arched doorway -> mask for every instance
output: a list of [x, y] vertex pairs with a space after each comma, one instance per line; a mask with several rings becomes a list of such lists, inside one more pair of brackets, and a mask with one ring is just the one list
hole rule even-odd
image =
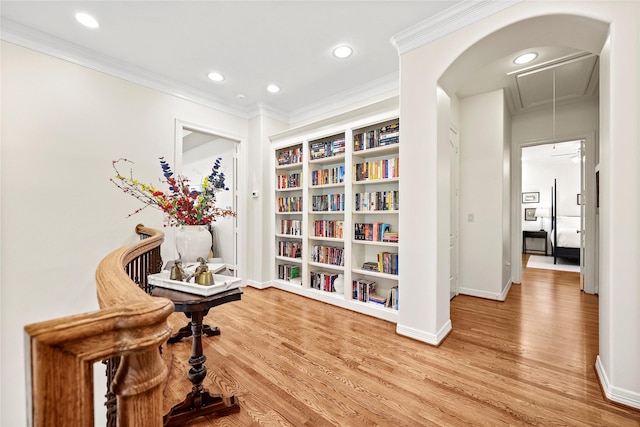
[[[461, 127], [460, 182], [460, 258], [458, 262], [460, 273], [460, 293], [501, 300], [505, 297], [511, 283], [519, 283], [521, 274], [520, 253], [522, 242], [520, 148], [524, 141], [547, 140], [586, 134], [598, 135], [598, 54], [606, 41], [608, 26], [602, 22], [570, 15], [551, 15], [525, 20], [508, 26], [489, 35], [468, 48], [442, 74], [439, 84], [458, 107], [450, 112], [451, 121]], [[595, 206], [595, 138], [591, 138], [587, 155], [586, 192], [586, 257], [591, 268], [586, 269], [585, 290], [593, 294], [596, 285], [594, 265], [596, 261]], [[487, 242], [478, 239], [477, 224], [470, 224], [478, 216], [488, 218], [482, 227], [485, 235], [490, 227], [490, 239], [502, 239], [494, 246], [503, 248], [484, 255], [494, 257], [493, 267], [502, 269], [502, 276], [493, 278], [490, 284], [473, 283], [473, 278], [486, 277], [471, 260], [486, 247]], [[496, 122], [489, 140], [485, 138], [486, 123], [474, 123], [466, 114], [485, 114], [488, 109], [503, 109], [495, 116]], [[481, 100], [468, 107], [470, 98], [493, 91], [503, 92], [492, 100]], [[513, 59], [526, 52], [534, 52], [538, 57], [529, 64], [516, 64]], [[484, 198], [501, 202], [503, 210], [490, 203], [483, 204], [479, 198], [481, 192]], [[489, 171], [478, 162], [493, 162], [493, 169]], [[509, 181], [499, 179], [507, 169], [511, 177]], [[465, 145], [472, 148], [472, 155], [465, 156]], [[522, 125], [531, 116], [531, 126]], [[485, 116], [485, 121], [490, 121], [495, 117]]]

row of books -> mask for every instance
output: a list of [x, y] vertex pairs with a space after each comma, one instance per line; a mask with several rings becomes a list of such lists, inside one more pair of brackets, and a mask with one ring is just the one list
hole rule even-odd
[[368, 302], [371, 296], [375, 294], [376, 286], [376, 282], [371, 280], [365, 279], [357, 279], [352, 281], [352, 298], [357, 301]]
[[319, 237], [343, 238], [343, 221], [335, 220], [314, 220], [314, 236]]
[[339, 247], [326, 246], [320, 245], [313, 245], [310, 258], [312, 262], [316, 262], [321, 263], [339, 266], [344, 266], [344, 260], [343, 255], [344, 249]]
[[338, 273], [324, 272], [313, 272], [313, 270], [310, 274], [310, 287], [314, 289], [322, 290], [328, 292], [335, 292], [334, 283], [338, 277]]
[[355, 211], [371, 211], [394, 210], [399, 210], [399, 190], [390, 190], [388, 191], [369, 192], [355, 193]]
[[398, 254], [389, 252], [381, 252], [377, 254], [377, 259], [379, 271], [387, 274], [398, 275]]
[[353, 180], [358, 181], [375, 180], [393, 178], [399, 177], [399, 158], [393, 158], [389, 159], [383, 159], [355, 164], [353, 172]]
[[312, 196], [312, 211], [317, 212], [327, 212], [325, 211], [337, 212], [344, 211], [345, 205], [345, 196], [342, 192], [342, 194], [338, 194], [320, 195]]
[[386, 231], [385, 231], [383, 235], [383, 242], [399, 243], [399, 237], [398, 232]]
[[290, 281], [291, 279], [300, 278], [300, 266], [292, 264], [279, 264], [278, 267], [278, 279], [283, 280]]
[[399, 287], [397, 286], [393, 286], [395, 287], [390, 288], [388, 294], [386, 305], [387, 307], [392, 308], [396, 310], [398, 310], [399, 304]]
[[340, 155], [344, 155], [345, 149], [345, 140], [344, 135], [331, 140], [319, 141], [315, 141], [310, 143], [310, 157], [312, 160], [317, 159], [336, 156]]
[[354, 151], [359, 151], [399, 143], [399, 122], [391, 124], [380, 128], [360, 133], [353, 134], [353, 145]]
[[290, 196], [288, 197], [278, 197], [278, 212], [302, 212], [302, 196]]
[[379, 242], [383, 241], [384, 232], [390, 232], [391, 225], [387, 223], [373, 222], [375, 223], [354, 223], [354, 239], [356, 240], [373, 241], [377, 241]]
[[278, 256], [282, 256], [292, 258], [300, 258], [302, 254], [302, 246], [301, 242], [297, 241], [278, 241]]
[[278, 151], [277, 154], [277, 160], [279, 165], [282, 166], [291, 164], [295, 164], [302, 163], [303, 159], [303, 151], [302, 146], [296, 146], [298, 147], [293, 147]]
[[276, 185], [277, 189], [281, 189], [298, 188], [301, 186], [301, 173], [292, 173], [288, 174], [278, 175]]
[[302, 220], [280, 220], [280, 228], [277, 234], [283, 234], [297, 236], [302, 236]]
[[[352, 297], [354, 300], [366, 302], [398, 310], [399, 303], [399, 289], [397, 285], [384, 292], [385, 295], [378, 294], [376, 290], [376, 283], [377, 282], [365, 279], [358, 279], [352, 281]], [[379, 292], [383, 293], [380, 289]]]
[[362, 264], [362, 270], [386, 273], [387, 274], [398, 275], [398, 254], [396, 253], [388, 252], [378, 252], [376, 261], [367, 261]]
[[312, 185], [319, 185], [334, 184], [343, 183], [344, 181], [345, 168], [343, 164], [337, 167], [311, 171], [311, 177]]
[[384, 146], [394, 144], [399, 142], [399, 122], [397, 122], [392, 124], [384, 126], [379, 130], [378, 141], [379, 146]]

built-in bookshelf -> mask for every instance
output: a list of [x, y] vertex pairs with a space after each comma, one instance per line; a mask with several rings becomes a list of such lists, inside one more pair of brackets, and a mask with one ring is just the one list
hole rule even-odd
[[303, 193], [303, 144], [299, 143], [276, 151], [276, 179], [275, 186], [276, 190], [275, 223], [276, 237], [275, 241], [276, 267], [277, 278], [283, 281], [290, 282], [300, 285], [302, 282], [303, 240], [304, 223], [303, 218], [304, 204]]
[[[297, 132], [288, 131], [271, 138], [275, 154], [275, 266], [273, 286], [356, 311], [397, 322], [399, 306], [399, 275], [398, 232], [400, 203], [399, 196], [400, 165], [399, 156], [399, 121], [396, 114], [357, 118], [349, 123], [315, 129], [310, 125]], [[333, 285], [337, 279], [341, 286]]]
[[340, 298], [344, 296], [337, 294], [333, 283], [339, 274], [343, 274], [345, 266], [345, 258], [344, 225], [346, 201], [345, 188], [345, 165], [346, 151], [345, 132], [314, 139], [308, 140], [310, 155], [308, 165], [309, 183], [308, 189], [310, 202], [308, 219], [309, 225], [313, 224], [313, 229], [309, 229], [308, 246], [308, 268], [309, 288]]
[[400, 201], [399, 196], [400, 163], [399, 158], [399, 120], [391, 120], [353, 130], [352, 173], [352, 214], [351, 269], [352, 299], [357, 301], [375, 304], [388, 309], [397, 310], [399, 289], [398, 272], [399, 257], [398, 252], [398, 233]]

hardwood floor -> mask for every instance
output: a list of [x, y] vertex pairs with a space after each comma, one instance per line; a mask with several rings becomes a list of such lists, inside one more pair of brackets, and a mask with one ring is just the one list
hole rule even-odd
[[[236, 394], [242, 407], [239, 413], [223, 417], [202, 417], [190, 424], [196, 426], [408, 426], [507, 425], [640, 426], [640, 412], [610, 403], [604, 399], [597, 381], [594, 366], [598, 343], [598, 297], [579, 292], [577, 273], [524, 269], [521, 285], [514, 285], [505, 303], [458, 295], [451, 303], [452, 332], [438, 348], [396, 334], [394, 324], [274, 289], [258, 290], [247, 287], [241, 301], [217, 307], [206, 318], [209, 324], [221, 326], [222, 336], [203, 338], [208, 370], [204, 385], [213, 393]], [[167, 347], [163, 356], [171, 369], [169, 384], [165, 390], [165, 411], [182, 399], [191, 388], [187, 376], [191, 339]], [[187, 321], [182, 315], [174, 314], [178, 327]]]

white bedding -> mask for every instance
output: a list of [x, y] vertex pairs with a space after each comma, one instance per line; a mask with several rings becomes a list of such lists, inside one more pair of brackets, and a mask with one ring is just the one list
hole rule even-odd
[[578, 232], [580, 229], [580, 217], [566, 217], [558, 216], [556, 220], [557, 230], [557, 246], [554, 240], [554, 232], [551, 233], [551, 244], [558, 247], [567, 247], [580, 248], [580, 233]]

